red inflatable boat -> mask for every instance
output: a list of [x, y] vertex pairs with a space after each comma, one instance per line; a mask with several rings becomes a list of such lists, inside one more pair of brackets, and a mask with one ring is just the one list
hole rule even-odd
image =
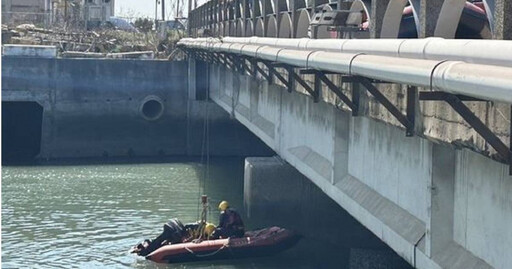
[[244, 237], [240, 238], [210, 240], [199, 243], [184, 243], [168, 245], [163, 246], [146, 256], [146, 259], [160, 263], [175, 263], [197, 261], [251, 257], [272, 255], [285, 250], [297, 243], [300, 237], [292, 231], [277, 227], [272, 227], [264, 229], [245, 233]]

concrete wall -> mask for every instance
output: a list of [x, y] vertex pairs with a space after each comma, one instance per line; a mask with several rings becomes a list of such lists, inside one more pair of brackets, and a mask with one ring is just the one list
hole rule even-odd
[[[326, 102], [314, 103], [309, 96], [296, 92], [289, 93], [282, 87], [269, 84], [263, 80], [240, 75], [219, 66], [210, 66], [210, 86], [212, 99], [227, 111], [231, 113], [284, 159], [309, 179], [350, 214], [411, 264], [419, 268], [501, 268], [510, 263], [507, 255], [500, 255], [512, 251], [509, 238], [512, 229], [508, 226], [512, 212], [509, 194], [512, 190], [506, 166], [471, 151], [462, 151], [417, 137], [407, 138], [403, 130], [387, 123], [366, 117], [354, 117]], [[499, 240], [498, 236], [504, 237], [508, 240]]]
[[[72, 59], [50, 59], [23, 57], [2, 57], [2, 101], [36, 101], [44, 107], [40, 158], [100, 157], [105, 156], [169, 156], [202, 155], [204, 140], [205, 118], [209, 118], [210, 153], [214, 155], [228, 155], [267, 154], [272, 153], [262, 143], [242, 126], [229, 118], [230, 115], [211, 102], [203, 101], [189, 100], [187, 89], [187, 62], [124, 60]], [[142, 105], [150, 99], [158, 100], [163, 106], [162, 116], [155, 120], [148, 120], [143, 116]]]
[[468, 151], [457, 151], [455, 178], [454, 236], [456, 242], [478, 256], [483, 258], [496, 268], [508, 268], [512, 263], [512, 256], [508, 254], [512, 252], [512, 229], [510, 225], [512, 221], [512, 177], [508, 175], [508, 167]]

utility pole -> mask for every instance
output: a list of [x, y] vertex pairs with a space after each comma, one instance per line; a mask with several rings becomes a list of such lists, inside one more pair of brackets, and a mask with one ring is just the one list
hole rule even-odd
[[177, 20], [179, 16], [179, 8], [180, 0], [177, 0], [177, 6], [175, 19], [177, 22]]
[[67, 0], [64, 0], [64, 22], [66, 26], [67, 23]]
[[155, 22], [154, 20], [155, 26], [155, 30], [157, 26], [157, 22], [158, 8], [158, 0], [155, 0]]
[[188, 0], [188, 8], [187, 19], [188, 17], [187, 22], [187, 28], [189, 29], [187, 29], [189, 37], [191, 34], [191, 16], [190, 16], [192, 8], [192, 0]]
[[161, 0], [162, 2], [161, 1], [162, 11], [162, 21], [165, 21], [165, 0]]

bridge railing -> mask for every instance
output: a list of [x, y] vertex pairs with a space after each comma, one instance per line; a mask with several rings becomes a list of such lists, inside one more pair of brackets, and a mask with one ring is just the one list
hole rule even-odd
[[[405, 37], [409, 38], [434, 36], [446, 38], [457, 38], [512, 39], [512, 34], [509, 30], [512, 26], [512, 2], [505, 0], [483, 1], [487, 4], [475, 4], [463, 1], [457, 1], [431, 0], [427, 1], [413, 0], [406, 1], [354, 0], [237, 0], [211, 0], [191, 11], [189, 15], [189, 30], [192, 37], [202, 36], [205, 30], [211, 36], [228, 36], [245, 37], [249, 36], [291, 38], [300, 38], [304, 37], [317, 38], [394, 38]], [[310, 24], [315, 18], [315, 14], [332, 10], [344, 10], [355, 14], [359, 13], [362, 21], [357, 30], [331, 32], [326, 25], [311, 28]]]

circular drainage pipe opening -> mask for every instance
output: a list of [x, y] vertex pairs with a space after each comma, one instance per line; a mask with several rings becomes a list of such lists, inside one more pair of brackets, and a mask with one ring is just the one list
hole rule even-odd
[[153, 121], [159, 119], [162, 115], [164, 110], [164, 106], [163, 103], [159, 97], [153, 96], [149, 96], [144, 99], [140, 108], [141, 115], [142, 115], [144, 119]]

